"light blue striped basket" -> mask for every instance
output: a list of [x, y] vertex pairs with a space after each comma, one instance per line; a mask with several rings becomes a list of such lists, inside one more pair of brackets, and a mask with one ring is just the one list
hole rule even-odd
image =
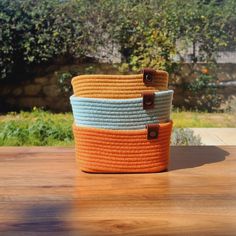
[[171, 105], [172, 107], [173, 90], [163, 91], [155, 92], [154, 108], [146, 110], [143, 109], [143, 98], [121, 99], [111, 99], [89, 98], [71, 96], [70, 100], [75, 121], [75, 125], [94, 127], [108, 129], [120, 130], [120, 129], [124, 130], [141, 129], [145, 128], [146, 124], [150, 124], [168, 122], [170, 119]]

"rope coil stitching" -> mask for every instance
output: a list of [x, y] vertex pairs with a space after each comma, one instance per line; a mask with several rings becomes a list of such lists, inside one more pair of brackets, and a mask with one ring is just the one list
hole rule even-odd
[[164, 71], [158, 70], [153, 73], [153, 80], [152, 84], [147, 85], [143, 83], [143, 74], [129, 75], [83, 75], [77, 76], [72, 79], [72, 85], [75, 96], [91, 98], [135, 98], [140, 97], [140, 94], [145, 91], [158, 91], [167, 90], [168, 82], [168, 73]]
[[165, 170], [167, 168], [169, 159], [169, 149], [172, 126], [172, 120], [170, 122], [159, 124], [159, 131], [158, 138], [154, 140], [147, 140], [147, 129], [133, 130], [113, 130], [96, 128], [73, 125], [73, 131], [75, 140], [76, 154], [76, 158], [80, 164], [80, 168], [84, 171], [89, 172], [116, 173], [135, 172], [157, 172]]
[[171, 89], [166, 91], [156, 92], [154, 102], [154, 108], [149, 110], [143, 110], [143, 98], [123, 99], [105, 99], [87, 98], [72, 96], [70, 98], [73, 113], [76, 125], [94, 127], [109, 129], [141, 129], [145, 128], [145, 125], [148, 124], [168, 122], [170, 120], [171, 104], [172, 104], [173, 92]]

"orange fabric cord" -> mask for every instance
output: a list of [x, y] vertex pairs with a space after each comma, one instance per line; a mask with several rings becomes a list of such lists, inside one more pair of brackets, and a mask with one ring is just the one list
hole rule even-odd
[[88, 172], [101, 173], [121, 173], [140, 172], [159, 172], [167, 169], [169, 158], [169, 153], [170, 139], [172, 127], [172, 121], [159, 124], [158, 139], [147, 140], [147, 129], [137, 130], [113, 130], [85, 127], [73, 125], [73, 130], [75, 141], [76, 153], [76, 157], [80, 165], [81, 170]]
[[143, 74], [129, 75], [82, 75], [72, 78], [72, 85], [75, 96], [91, 98], [134, 98], [141, 97], [142, 92], [149, 91], [158, 91], [167, 90], [168, 82], [168, 73], [164, 71], [159, 70], [152, 72], [152, 81], [147, 84], [144, 83], [143, 78]]

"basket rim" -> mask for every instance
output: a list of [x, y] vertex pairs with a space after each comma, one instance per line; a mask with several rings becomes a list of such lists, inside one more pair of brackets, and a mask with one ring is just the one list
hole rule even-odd
[[[98, 102], [115, 103], [120, 103], [137, 102], [141, 102], [143, 98], [142, 97], [142, 93], [140, 93], [140, 97], [134, 98], [119, 99], [115, 98], [116, 99], [110, 98], [99, 98], [83, 97], [74, 95], [74, 94], [70, 96], [70, 100], [71, 102], [80, 101], [91, 101]], [[166, 90], [162, 91], [156, 91], [154, 92], [155, 96], [155, 98], [168, 96], [168, 95], [170, 96], [174, 94], [174, 90]]]

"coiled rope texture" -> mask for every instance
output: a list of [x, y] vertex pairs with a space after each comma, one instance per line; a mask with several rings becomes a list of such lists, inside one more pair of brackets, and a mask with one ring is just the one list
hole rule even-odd
[[173, 93], [174, 92], [171, 90], [155, 92], [154, 109], [143, 110], [143, 98], [125, 99], [105, 99], [87, 98], [72, 96], [70, 98], [71, 103], [74, 117], [76, 125], [94, 127], [109, 129], [125, 129], [129, 130], [134, 129], [144, 129], [146, 124], [161, 123], [170, 121], [170, 115]]
[[143, 74], [129, 75], [82, 75], [72, 78], [72, 85], [75, 96], [91, 98], [121, 98], [119, 99], [126, 98], [135, 98], [140, 97], [142, 92], [149, 91], [158, 91], [167, 90], [168, 82], [168, 73], [164, 71], [157, 70], [153, 75], [153, 82], [147, 86], [143, 81]]
[[75, 140], [76, 156], [82, 170], [87, 172], [108, 173], [146, 172], [157, 172], [165, 170], [168, 167], [170, 139], [172, 127], [172, 121], [160, 124], [159, 125], [158, 139], [148, 140], [147, 137], [147, 129], [135, 130], [112, 130], [78, 126], [73, 125], [73, 131]]

